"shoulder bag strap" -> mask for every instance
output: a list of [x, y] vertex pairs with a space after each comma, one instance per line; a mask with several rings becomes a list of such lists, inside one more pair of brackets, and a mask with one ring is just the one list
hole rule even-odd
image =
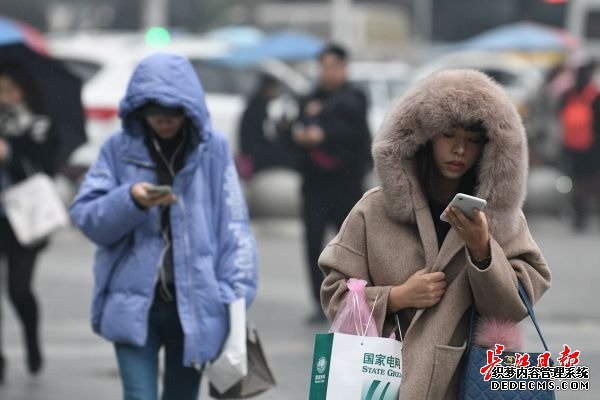
[[[525, 306], [532, 321], [540, 338], [545, 350], [549, 351], [548, 346], [544, 338], [536, 318], [534, 310], [528, 295], [523, 286], [521, 282], [518, 279], [518, 289], [519, 295], [522, 301]], [[473, 333], [474, 327], [475, 318], [476, 316], [475, 305], [473, 305], [470, 311], [469, 326], [467, 342], [467, 350], [471, 347]]]
[[518, 280], [518, 288], [520, 297], [523, 302], [534, 325], [541, 340], [545, 350], [549, 351], [548, 346], [543, 336], [535, 315], [531, 302], [521, 282]]

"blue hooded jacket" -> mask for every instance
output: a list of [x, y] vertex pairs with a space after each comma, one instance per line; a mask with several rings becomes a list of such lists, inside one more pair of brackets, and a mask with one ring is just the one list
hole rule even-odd
[[88, 172], [70, 210], [73, 221], [98, 247], [94, 264], [95, 287], [92, 308], [92, 326], [95, 332], [113, 342], [142, 346], [146, 342], [149, 309], [152, 303], [159, 271], [159, 260], [165, 243], [160, 231], [160, 218], [158, 206], [144, 211], [135, 205], [130, 194], [131, 185], [144, 181], [157, 184], [156, 167], [144, 142], [144, 129], [132, 112], [150, 101], [169, 107], [182, 107], [196, 129], [184, 166], [175, 176], [173, 190], [179, 200], [171, 206], [170, 217], [173, 247], [173, 260], [178, 310], [184, 334], [184, 365], [199, 367], [218, 355], [228, 332], [228, 304], [244, 295], [248, 306], [255, 296], [257, 281], [257, 260], [255, 240], [249, 228], [248, 212], [226, 139], [212, 128], [201, 85], [190, 63], [183, 57], [171, 54], [155, 54], [143, 60], [134, 72], [119, 110], [124, 127], [104, 144], [98, 159]]

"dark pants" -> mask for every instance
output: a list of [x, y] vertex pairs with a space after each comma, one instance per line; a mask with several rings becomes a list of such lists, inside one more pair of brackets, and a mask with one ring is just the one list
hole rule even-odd
[[600, 166], [598, 162], [600, 155], [599, 151], [585, 151], [581, 152], [569, 151], [565, 151], [565, 155], [566, 167], [573, 181], [573, 189], [571, 195], [571, 205], [574, 217], [573, 223], [576, 230], [583, 230], [586, 226], [588, 221], [589, 207], [590, 201], [598, 202], [600, 199], [600, 192], [599, 188], [600, 180]]
[[577, 175], [572, 177], [573, 183], [573, 188], [571, 202], [574, 214], [574, 218], [573, 222], [575, 230], [584, 230], [588, 223], [589, 205], [590, 200], [597, 202], [600, 200], [599, 189], [598, 189], [600, 182], [600, 174], [587, 174], [585, 175]]
[[183, 355], [184, 337], [175, 301], [165, 301], [157, 292], [149, 314], [147, 340], [144, 346], [140, 347], [124, 344], [115, 344], [116, 353], [123, 386], [124, 400], [156, 400], [158, 396], [157, 384], [158, 370], [158, 356], [160, 348], [164, 346], [165, 361], [162, 400], [194, 400], [198, 398], [201, 374], [196, 369], [183, 366]]
[[302, 187], [303, 203], [303, 219], [305, 231], [305, 241], [306, 255], [311, 281], [311, 291], [316, 307], [320, 310], [320, 290], [323, 279], [323, 275], [318, 265], [318, 259], [324, 247], [324, 241], [327, 228], [331, 226], [338, 230], [353, 207], [362, 195], [362, 182], [358, 177], [355, 182], [346, 182], [342, 183], [333, 181], [327, 182], [311, 182], [306, 179]]
[[[23, 327], [25, 343], [27, 347], [28, 361], [30, 368], [35, 368], [40, 361], [40, 356], [38, 332], [39, 314], [37, 301], [32, 291], [32, 282], [35, 264], [39, 250], [24, 248], [18, 243], [6, 218], [0, 216], [0, 258], [7, 260], [8, 293], [10, 300], [14, 307]], [[0, 341], [0, 358], [2, 356]]]

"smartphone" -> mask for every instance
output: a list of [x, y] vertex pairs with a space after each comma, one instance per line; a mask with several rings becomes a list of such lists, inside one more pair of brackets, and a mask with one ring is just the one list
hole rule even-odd
[[154, 195], [165, 195], [173, 193], [172, 188], [171, 186], [167, 185], [154, 185], [156, 186], [152, 186], [147, 189], [148, 193]]
[[[474, 219], [474, 210], [476, 209], [483, 210], [487, 203], [487, 201], [483, 199], [465, 194], [461, 193], [457, 193], [451, 202], [448, 204], [447, 209], [453, 206], [458, 208], [470, 219]], [[440, 220], [445, 222], [449, 222], [445, 216], [443, 212], [440, 216]]]

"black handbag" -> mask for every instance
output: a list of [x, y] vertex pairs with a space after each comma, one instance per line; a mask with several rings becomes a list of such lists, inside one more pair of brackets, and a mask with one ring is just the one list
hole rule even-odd
[[[531, 374], [527, 374], [528, 378], [519, 379], [518, 376], [507, 379], [502, 379], [502, 381], [524, 381], [536, 383], [527, 386], [527, 390], [492, 390], [489, 381], [485, 381], [480, 371], [487, 363], [487, 349], [477, 346], [472, 343], [475, 312], [473, 306], [471, 313], [465, 363], [462, 376], [459, 395], [459, 399], [464, 400], [472, 400], [476, 399], [481, 400], [510, 400], [520, 399], [535, 400], [555, 400], [555, 395], [554, 391], [542, 385], [538, 388], [537, 383], [544, 380], [541, 378], [529, 378]], [[519, 280], [518, 285], [519, 294], [525, 306], [541, 340], [545, 350], [548, 351], [548, 347], [544, 339], [536, 319], [534, 311], [528, 296], [520, 281]], [[515, 359], [514, 353], [508, 352], [504, 352], [501, 367], [510, 367]], [[531, 360], [536, 360], [541, 353], [529, 353]], [[549, 365], [553, 365], [552, 359]]]
[[253, 397], [268, 390], [276, 385], [275, 380], [267, 362], [256, 328], [250, 324], [247, 324], [247, 337], [246, 341], [247, 347], [247, 362], [248, 370], [247, 375], [224, 393], [220, 393], [210, 384], [210, 396], [216, 399], [244, 399]]

